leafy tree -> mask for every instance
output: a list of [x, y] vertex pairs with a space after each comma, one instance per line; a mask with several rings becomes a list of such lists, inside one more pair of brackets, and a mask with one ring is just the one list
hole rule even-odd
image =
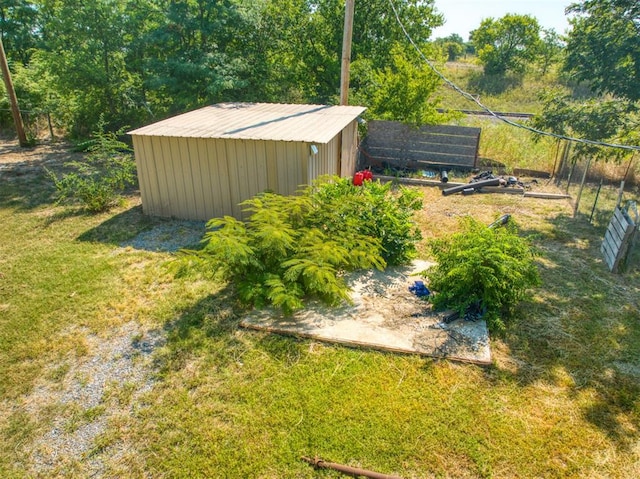
[[244, 19], [233, 0], [214, 1], [206, 0], [155, 0], [155, 8], [164, 13], [156, 18], [157, 23], [144, 40], [153, 48], [147, 48], [146, 54], [148, 58], [145, 80], [149, 88], [153, 91], [162, 109], [174, 113], [231, 98], [234, 90], [244, 85], [241, 74], [245, 68], [240, 41]]
[[471, 32], [470, 38], [483, 65], [487, 74], [503, 74], [509, 71], [516, 73], [523, 72], [527, 65], [537, 56], [540, 40], [540, 28], [537, 19], [529, 15], [508, 14], [499, 19], [488, 18], [482, 21], [479, 27]]
[[358, 86], [354, 101], [365, 104], [369, 106], [368, 115], [373, 118], [399, 121], [416, 125], [440, 123], [448, 118], [437, 112], [438, 103], [437, 99], [433, 99], [433, 94], [441, 83], [441, 79], [419, 58], [412, 51], [408, 52], [398, 43], [392, 51], [393, 55], [391, 64], [380, 70], [372, 70], [371, 63], [354, 62], [354, 81]]
[[490, 228], [468, 216], [462, 219], [463, 231], [431, 242], [430, 247], [437, 264], [424, 273], [429, 281], [429, 287], [436, 292], [430, 299], [436, 308], [453, 309], [462, 316], [471, 308], [478, 308], [486, 310], [485, 316], [489, 329], [493, 332], [502, 332], [513, 318], [514, 308], [526, 295], [528, 289], [539, 284], [539, 277], [531, 247], [526, 239], [519, 236], [516, 223], [511, 218], [503, 227]]
[[32, 1], [26, 0], [2, 0], [0, 3], [0, 32], [8, 59], [20, 62], [24, 65], [28, 64], [32, 52], [38, 43], [37, 28], [37, 8]]
[[[628, 102], [620, 99], [591, 99], [586, 101], [576, 102], [570, 95], [557, 91], [547, 91], [541, 97], [543, 104], [543, 112], [532, 119], [532, 126], [561, 135], [611, 143], [636, 144], [640, 138], [637, 131], [637, 108]], [[606, 148], [590, 144], [574, 143], [574, 152], [581, 156], [604, 160], [621, 160], [631, 154], [626, 150]]]
[[[110, 130], [126, 124], [133, 125], [214, 102], [239, 100], [332, 103], [338, 96], [344, 12], [343, 0], [155, 0], [5, 0], [0, 3], [0, 31], [13, 61], [22, 63], [22, 93], [34, 111], [49, 111], [54, 108], [53, 118], [74, 135], [84, 136], [92, 132], [102, 112]], [[372, 0], [356, 7], [352, 60], [368, 62], [376, 73], [392, 64], [393, 45], [405, 39], [387, 0]], [[442, 17], [435, 12], [432, 0], [396, 0], [394, 4], [409, 33], [421, 45], [427, 43], [432, 28], [442, 23]]]
[[596, 93], [608, 93], [635, 102], [640, 100], [640, 4], [635, 0], [584, 0], [570, 6], [568, 11], [577, 15], [569, 20], [573, 28], [568, 32], [564, 69], [578, 80], [587, 82]]
[[542, 29], [542, 37], [538, 49], [538, 59], [543, 75], [546, 74], [551, 65], [560, 61], [561, 55], [564, 48], [564, 43], [560, 36], [554, 29]]
[[[314, 46], [323, 44], [322, 39], [314, 39], [310, 25], [311, 10], [306, 0], [266, 0], [262, 2], [251, 2], [251, 8], [245, 7], [244, 14], [249, 27], [244, 35], [244, 49], [249, 66], [247, 78], [248, 85], [246, 98], [264, 101], [287, 102], [300, 102], [316, 96], [317, 88], [320, 81], [318, 77], [324, 74], [328, 63], [332, 64], [331, 69], [336, 69], [336, 57], [330, 60], [324, 55], [316, 55]], [[307, 66], [308, 56], [325, 63], [320, 69], [313, 70]]]
[[[364, 7], [356, 5], [354, 20], [353, 45], [353, 59], [368, 58], [372, 61], [374, 68], [378, 69], [390, 64], [394, 55], [393, 47], [399, 43], [406, 44], [407, 40], [393, 13], [390, 8], [388, 0], [369, 0]], [[434, 6], [434, 0], [394, 0], [394, 4], [402, 23], [413, 40], [417, 45], [426, 45], [429, 41], [433, 29], [444, 24], [444, 17], [437, 12]], [[338, 24], [342, 24], [343, 11], [339, 10]]]
[[443, 38], [437, 38], [433, 43], [444, 50], [446, 59], [451, 62], [456, 60], [458, 58], [465, 52], [465, 48], [464, 41], [460, 35], [456, 34], [452, 34], [447, 37]]
[[138, 78], [130, 73], [126, 64], [126, 48], [124, 28], [127, 16], [125, 1], [99, 0], [88, 2], [81, 0], [41, 0], [39, 5], [40, 27], [43, 47], [39, 55], [40, 64], [50, 73], [54, 88], [64, 99], [71, 121], [69, 126], [76, 135], [86, 135], [97, 125], [102, 113], [108, 125], [117, 127], [130, 121], [134, 123], [141, 106], [137, 101], [135, 93], [139, 88]]
[[[268, 77], [261, 76], [263, 85], [255, 85], [259, 89], [267, 88], [271, 94], [275, 93], [283, 97], [292, 96], [307, 101], [322, 103], [334, 101], [339, 94], [340, 61], [344, 19], [344, 0], [266, 0], [256, 33], [248, 36], [257, 39], [252, 42], [258, 61], [266, 60]], [[353, 30], [352, 61], [368, 65], [373, 70], [380, 70], [391, 64], [394, 45], [401, 42], [406, 43], [406, 39], [387, 0], [371, 0], [364, 4], [356, 4]], [[394, 2], [399, 16], [413, 39], [421, 45], [428, 42], [432, 29], [442, 24], [442, 16], [435, 12], [432, 0], [402, 0]], [[260, 63], [254, 61], [250, 68], [262, 68]], [[355, 81], [352, 88], [357, 89], [359, 85]]]

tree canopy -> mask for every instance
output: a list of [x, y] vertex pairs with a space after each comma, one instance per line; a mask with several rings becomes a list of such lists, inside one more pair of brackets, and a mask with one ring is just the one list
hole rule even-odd
[[483, 20], [478, 28], [470, 33], [470, 39], [476, 50], [478, 56], [485, 68], [485, 72], [489, 74], [503, 74], [509, 71], [518, 73], [523, 71], [528, 63], [536, 57], [540, 40], [540, 27], [536, 18], [529, 15], [508, 14], [499, 19], [489, 18]]
[[570, 20], [572, 27], [568, 35], [566, 50], [567, 54], [564, 69], [578, 80], [587, 82], [596, 93], [607, 93], [636, 102], [640, 99], [640, 3], [636, 0], [585, 0], [570, 6], [568, 11], [577, 15]]
[[[123, 125], [134, 126], [207, 104], [223, 101], [247, 101], [335, 103], [339, 95], [340, 62], [344, 15], [344, 0], [95, 0], [5, 0], [0, 3], [0, 29], [15, 75], [14, 81], [22, 104], [35, 111], [49, 112], [59, 125], [74, 134], [84, 135], [92, 131], [102, 114], [109, 128], [116, 129]], [[402, 60], [396, 45], [407, 40], [387, 0], [370, 0], [356, 5], [353, 34], [352, 61], [367, 66], [372, 76], [399, 71], [396, 67]], [[428, 43], [432, 30], [443, 23], [443, 17], [436, 12], [433, 0], [395, 0], [394, 4], [405, 27], [415, 42], [421, 45]], [[373, 84], [353, 82], [353, 89], [374, 88]], [[372, 97], [372, 92], [361, 92], [364, 98]]]

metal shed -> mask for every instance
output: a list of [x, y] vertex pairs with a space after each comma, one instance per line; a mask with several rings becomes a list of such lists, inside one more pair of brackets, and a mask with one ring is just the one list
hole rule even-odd
[[295, 194], [299, 187], [324, 174], [350, 176], [355, 172], [357, 152], [357, 118], [366, 108], [354, 106], [302, 105], [257, 103], [223, 103], [206, 107], [158, 122], [129, 132], [132, 136], [144, 213], [155, 216], [204, 220], [225, 215], [241, 218], [242, 214], [239, 203], [267, 190], [286, 195]]

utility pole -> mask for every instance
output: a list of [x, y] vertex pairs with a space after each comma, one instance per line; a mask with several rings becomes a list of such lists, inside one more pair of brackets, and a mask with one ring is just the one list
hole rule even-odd
[[5, 86], [11, 105], [11, 109], [17, 134], [18, 136], [20, 146], [24, 147], [28, 146], [28, 142], [26, 136], [22, 119], [18, 105], [16, 94], [14, 89], [8, 64], [1, 36], [0, 37], [0, 66]]
[[342, 55], [341, 72], [340, 101], [340, 105], [348, 105], [348, 98], [350, 71], [350, 65], [352, 38], [354, 13], [354, 7], [355, 0], [346, 0], [345, 5], [345, 12]]

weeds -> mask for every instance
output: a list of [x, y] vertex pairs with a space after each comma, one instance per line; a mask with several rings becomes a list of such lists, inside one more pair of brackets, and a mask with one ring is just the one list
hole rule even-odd
[[104, 132], [105, 123], [102, 118], [91, 140], [85, 143], [83, 147], [88, 153], [84, 161], [69, 162], [64, 165], [76, 171], [64, 174], [59, 178], [53, 171], [47, 170], [49, 177], [53, 182], [57, 191], [57, 203], [81, 204], [89, 213], [101, 213], [123, 202], [121, 195], [127, 187], [136, 183], [135, 164], [130, 148], [117, 138], [124, 134], [124, 127], [115, 132]]

